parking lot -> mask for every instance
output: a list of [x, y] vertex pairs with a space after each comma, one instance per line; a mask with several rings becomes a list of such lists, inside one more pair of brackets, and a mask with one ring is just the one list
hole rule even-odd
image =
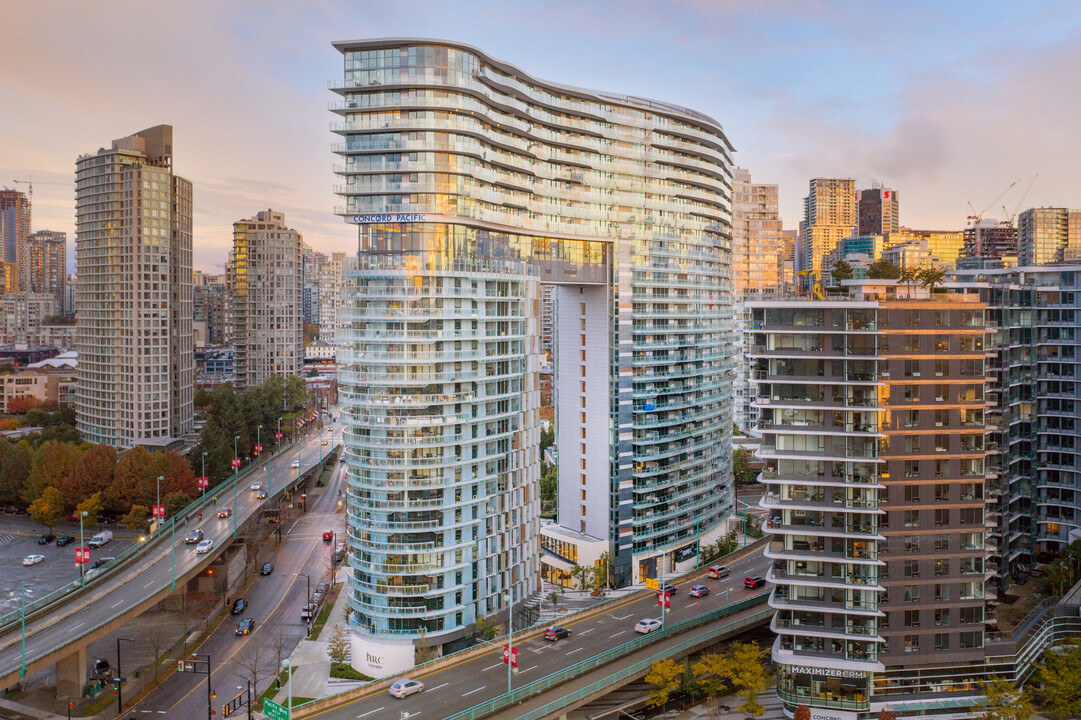
[[[64, 523], [53, 530], [54, 536], [69, 535], [76, 537], [75, 542], [64, 547], [57, 547], [55, 543], [39, 546], [35, 536], [46, 530], [25, 517], [2, 515], [0, 519], [0, 572], [0, 616], [16, 610], [19, 606], [20, 583], [24, 583], [25, 600], [29, 603], [79, 578], [79, 571], [74, 561], [79, 532], [78, 524]], [[135, 536], [116, 524], [106, 527], [114, 532], [114, 539], [102, 548], [91, 551], [91, 563], [101, 557], [116, 556], [136, 542]], [[45, 560], [33, 566], [23, 566], [22, 559], [33, 554], [43, 555]], [[100, 530], [96, 525], [85, 529], [84, 536], [87, 540]]]

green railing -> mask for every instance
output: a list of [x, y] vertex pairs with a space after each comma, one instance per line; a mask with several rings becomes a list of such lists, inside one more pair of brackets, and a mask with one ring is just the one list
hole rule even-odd
[[[170, 523], [162, 525], [155, 533], [144, 541], [137, 542], [98, 570], [91, 579], [75, 581], [24, 606], [21, 611], [16, 610], [0, 617], [0, 634], [20, 623], [20, 612], [26, 619], [58, 602], [70, 600], [74, 596], [101, 583], [137, 555], [147, 553], [171, 535], [170, 531], [179, 518], [185, 517], [215, 503], [219, 493], [232, 488], [233, 476], [228, 478], [206, 492], [172, 517]], [[241, 469], [236, 478], [237, 483], [255, 468], [263, 466], [276, 456], [290, 452], [293, 445], [287, 445], [280, 450], [252, 463]]]
[[[667, 625], [662, 629], [641, 635], [635, 639], [532, 682], [519, 688], [444, 719], [449, 720], [470, 720], [482, 717], [529, 698], [548, 689], [663, 639], [709, 623], [715, 620], [766, 603], [769, 594], [764, 594], [746, 599], [685, 620]], [[719, 631], [723, 633], [725, 629], [741, 624], [746, 625], [766, 620], [774, 614], [771, 608], [722, 627]], [[323, 698], [295, 706], [303, 713], [304, 708], [326, 700]], [[666, 650], [661, 656], [668, 656], [673, 650]], [[708, 635], [716, 635], [718, 631], [711, 631]], [[699, 642], [700, 637], [689, 642]], [[610, 679], [604, 682], [610, 684]]]

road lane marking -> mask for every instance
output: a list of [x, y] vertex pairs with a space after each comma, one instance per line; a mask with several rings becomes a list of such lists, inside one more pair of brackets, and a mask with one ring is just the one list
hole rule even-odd
[[564, 654], [567, 655], [574, 654], [574, 653], [582, 651], [584, 648], [581, 647], [574, 650], [572, 650]]
[[687, 604], [686, 607], [693, 607], [699, 603], [696, 601]]
[[87, 623], [83, 622], [71, 628], [72, 632], [73, 631], [85, 625]]
[[596, 628], [591, 627], [578, 633], [579, 635], [583, 635], [593, 631]]
[[535, 669], [539, 666], [538, 665], [534, 665], [521, 671], [522, 673], [527, 672], [531, 670]]
[[469, 695], [480, 691], [486, 688], [486, 686], [480, 686], [480, 687], [465, 693], [462, 696], [464, 697]]
[[501, 662], [482, 669], [482, 672], [485, 671], [498, 667], [504, 664], [505, 663]]
[[381, 711], [386, 708], [385, 707], [385, 706], [378, 708], [362, 714], [357, 716], [358, 720], [368, 715]]
[[624, 631], [621, 631], [610, 636], [612, 638], [619, 636], [626, 633], [625, 629]]
[[121, 604], [122, 604], [123, 600], [119, 601], [110, 606], [110, 609], [114, 608]]
[[621, 621], [633, 616], [633, 613], [622, 616], [610, 616], [614, 618], [613, 619]]
[[426, 692], [431, 692], [435, 690], [437, 690], [450, 684], [447, 682], [440, 685], [430, 689]]
[[143, 586], [145, 587], [143, 588], [149, 587], [154, 584], [154, 582], [156, 581], [152, 580]]

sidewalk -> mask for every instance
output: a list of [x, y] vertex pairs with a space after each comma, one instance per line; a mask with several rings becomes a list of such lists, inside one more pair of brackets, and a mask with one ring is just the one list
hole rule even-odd
[[[735, 709], [743, 703], [743, 699], [737, 694], [732, 694], [712, 701], [708, 701], [682, 712], [674, 711], [667, 713], [662, 717], [674, 720], [745, 720], [749, 714]], [[757, 720], [784, 720], [782, 702], [774, 690], [770, 689], [758, 695], [758, 702], [765, 708], [765, 712]]]
[[[331, 661], [328, 654], [329, 640], [334, 631], [335, 626], [347, 627], [345, 616], [348, 604], [346, 600], [347, 587], [343, 585], [319, 637], [311, 640], [301, 640], [290, 657], [290, 663], [294, 669], [292, 677], [292, 693], [294, 697], [318, 698], [364, 684], [363, 682], [329, 678]], [[336, 583], [347, 583], [349, 568], [344, 565], [338, 569], [335, 579]], [[287, 703], [288, 689], [283, 686], [273, 699], [283, 705]]]

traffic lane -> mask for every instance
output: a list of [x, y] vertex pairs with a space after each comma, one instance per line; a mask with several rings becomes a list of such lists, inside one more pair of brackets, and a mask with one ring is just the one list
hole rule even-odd
[[[627, 642], [635, 637], [634, 625], [640, 618], [660, 618], [656, 595], [651, 594], [624, 599], [592, 615], [563, 624], [573, 632], [569, 638], [553, 642], [543, 640], [539, 631], [514, 644], [519, 650], [519, 673], [512, 677], [512, 687], [528, 683]], [[430, 708], [437, 709], [436, 717], [444, 717], [505, 693], [507, 668], [502, 661], [502, 648], [493, 648], [491, 652], [413, 677], [425, 683], [425, 691], [400, 700], [391, 697], [385, 688], [318, 715], [336, 719], [375, 716], [391, 702], [393, 708], [419, 714]], [[679, 593], [673, 598], [665, 623], [677, 622], [742, 600], [769, 592], [768, 585], [753, 591], [742, 586], [745, 575], [763, 574], [771, 561], [763, 557], [760, 550], [727, 564], [733, 575], [721, 580], [708, 580], [704, 569], [679, 578]], [[711, 587], [711, 594], [703, 598], [690, 598], [686, 592], [697, 582]]]
[[[235, 695], [234, 687], [251, 674], [240, 665], [252, 665], [255, 647], [259, 648], [260, 683], [264, 683], [274, 675], [279, 629], [281, 634], [284, 657], [306, 633], [306, 623], [299, 618], [306, 591], [304, 578], [296, 576], [308, 567], [320, 543], [311, 537], [290, 533], [272, 557], [275, 568], [270, 576], [257, 576], [245, 596], [250, 606], [242, 615], [228, 617], [200, 649], [200, 653], [210, 653], [213, 665], [212, 686], [217, 694], [214, 709], [220, 713], [222, 705]], [[200, 717], [206, 710], [206, 676], [175, 673], [162, 687], [132, 709], [132, 713], [165, 713], [168, 718]], [[253, 617], [256, 623], [254, 630], [246, 636], [235, 636], [236, 625], [245, 617]]]
[[[172, 546], [166, 544], [121, 571], [119, 575], [92, 591], [91, 600], [79, 603], [79, 610], [58, 622], [53, 613], [37, 619], [27, 626], [26, 639], [27, 657], [31, 659], [69, 641], [143, 601], [147, 597], [169, 585], [172, 580]], [[192, 568], [202, 559], [195, 552], [196, 546], [184, 544], [184, 535], [195, 528], [203, 529], [206, 536], [214, 541], [216, 548], [233, 534], [232, 518], [219, 519], [213, 516], [223, 504], [219, 496], [217, 505], [212, 506], [211, 515], [176, 527], [176, 560], [178, 577]], [[9, 672], [21, 664], [20, 634], [12, 631], [7, 633], [0, 654], [0, 673]], [[256, 500], [253, 492], [240, 493], [238, 488], [237, 506], [251, 512], [264, 501]], [[318, 459], [319, 447], [304, 447], [301, 465], [315, 464]], [[276, 480], [283, 488], [291, 479], [279, 476]], [[277, 458], [271, 463], [289, 464], [287, 456]]]

